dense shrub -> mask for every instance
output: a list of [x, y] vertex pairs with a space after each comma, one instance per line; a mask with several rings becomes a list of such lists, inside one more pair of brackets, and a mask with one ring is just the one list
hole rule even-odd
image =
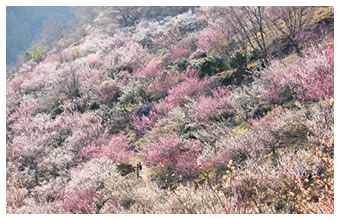
[[159, 73], [153, 80], [151, 85], [148, 89], [148, 90], [155, 99], [164, 98], [167, 94], [168, 96], [168, 90], [170, 90], [178, 81], [181, 75], [179, 72], [175, 71], [167, 72]]
[[191, 66], [198, 71], [200, 77], [205, 77], [203, 76], [208, 75], [210, 76], [216, 73], [223, 71], [224, 67], [223, 61], [220, 58], [212, 56], [208, 56], [203, 58], [190, 60], [189, 62], [190, 66]]
[[229, 62], [229, 66], [234, 69], [236, 68], [237, 69], [243, 69], [247, 68], [246, 65], [247, 64], [246, 61], [247, 60], [246, 55], [242, 54], [242, 52], [238, 51], [230, 58]]
[[127, 71], [128, 73], [132, 73], [133, 71], [132, 67], [123, 65], [124, 66], [119, 66], [115, 68], [109, 69], [108, 70], [108, 75], [113, 79], [114, 79], [117, 77], [115, 76], [122, 72]]
[[32, 59], [33, 57], [33, 53], [30, 51], [25, 51], [24, 54], [24, 58], [28, 61]]
[[141, 79], [133, 78], [128, 78], [126, 81], [120, 82], [124, 84], [120, 85], [119, 84], [121, 93], [118, 99], [121, 104], [134, 104], [141, 103], [144, 101], [142, 100], [147, 100], [150, 96], [147, 89], [149, 85], [147, 80], [140, 78]]
[[99, 97], [100, 97], [98, 101], [102, 104], [106, 104], [110, 106], [112, 103], [113, 102], [117, 101], [119, 96], [119, 90], [118, 88], [113, 81], [105, 81], [100, 85], [99, 90]]

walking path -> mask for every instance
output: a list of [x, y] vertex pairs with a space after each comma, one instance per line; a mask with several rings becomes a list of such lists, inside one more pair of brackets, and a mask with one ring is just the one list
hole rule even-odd
[[151, 181], [151, 173], [152, 175], [151, 169], [146, 166], [142, 158], [139, 157], [135, 155], [133, 155], [130, 160], [130, 163], [135, 167], [139, 161], [142, 164], [142, 168], [140, 177], [141, 177], [147, 188], [148, 188], [153, 191], [157, 191], [155, 184]]

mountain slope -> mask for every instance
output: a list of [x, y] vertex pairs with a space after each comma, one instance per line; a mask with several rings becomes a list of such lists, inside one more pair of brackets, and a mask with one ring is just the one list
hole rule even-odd
[[[7, 138], [7, 213], [334, 213], [334, 80], [333, 11], [331, 7], [207, 7], [189, 8], [95, 7], [93, 18], [78, 27], [82, 34], [72, 39], [62, 39], [49, 50], [42, 61], [31, 59], [24, 62], [7, 80], [6, 108]], [[301, 22], [301, 26], [290, 30], [292, 22], [284, 19], [294, 14]], [[138, 179], [132, 168], [139, 161], [143, 163], [142, 179]]]

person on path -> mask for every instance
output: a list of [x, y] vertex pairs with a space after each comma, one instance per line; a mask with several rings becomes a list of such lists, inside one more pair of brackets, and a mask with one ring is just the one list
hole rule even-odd
[[138, 178], [140, 178], [140, 167], [139, 163], [137, 163], [136, 168], [137, 179]]
[[139, 169], [140, 173], [141, 176], [142, 174], [142, 166], [141, 162], [138, 162]]

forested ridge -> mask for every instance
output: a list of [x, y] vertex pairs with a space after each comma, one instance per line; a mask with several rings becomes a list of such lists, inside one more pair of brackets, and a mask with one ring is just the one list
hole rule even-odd
[[[31, 47], [34, 47], [35, 44], [41, 44], [44, 38], [46, 38], [46, 30], [51, 29], [49, 21], [53, 19], [58, 20], [65, 30], [70, 29], [72, 25], [72, 20], [74, 17], [74, 7], [54, 7], [48, 6], [36, 7], [28, 6], [24, 7], [14, 6], [7, 6], [6, 9], [6, 64], [11, 65], [15, 64], [18, 56]], [[50, 41], [52, 39], [47, 39]]]
[[[14, 67], [7, 71], [6, 92], [6, 213], [89, 213], [93, 214], [140, 213], [242, 214], [249, 213], [334, 213], [334, 7], [273, 6], [243, 7], [121, 7], [78, 7], [72, 26], [68, 31], [56, 17], [50, 16], [37, 43], [24, 52]], [[135, 167], [139, 161], [143, 170]]]

